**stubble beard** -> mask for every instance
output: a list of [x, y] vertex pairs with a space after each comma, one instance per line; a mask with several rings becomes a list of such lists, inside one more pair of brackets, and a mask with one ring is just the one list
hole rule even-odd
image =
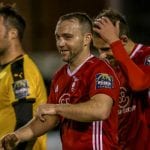
[[4, 56], [6, 50], [5, 49], [1, 49], [0, 47], [0, 55], [1, 57]]
[[75, 61], [78, 57], [81, 52], [81, 50], [79, 50], [75, 53], [74, 54], [71, 50], [70, 52], [67, 63], [70, 64], [72, 64], [74, 61], [75, 63]]

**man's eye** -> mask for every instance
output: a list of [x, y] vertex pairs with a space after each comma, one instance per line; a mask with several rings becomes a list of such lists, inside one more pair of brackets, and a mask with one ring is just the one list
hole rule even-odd
[[111, 49], [108, 47], [104, 47], [99, 49], [101, 49], [101, 51], [109, 51]]
[[59, 36], [55, 36], [55, 38], [56, 40], [60, 38]]
[[65, 36], [66, 39], [71, 39], [73, 37], [71, 36]]

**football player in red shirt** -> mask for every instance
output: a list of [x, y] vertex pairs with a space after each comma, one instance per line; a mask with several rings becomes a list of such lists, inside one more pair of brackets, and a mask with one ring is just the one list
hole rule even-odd
[[143, 150], [150, 149], [149, 139], [150, 133], [150, 93], [149, 89], [150, 85], [150, 47], [142, 44], [138, 44], [133, 42], [129, 37], [129, 30], [126, 21], [122, 15], [118, 12], [114, 10], [109, 9], [101, 12], [96, 18], [94, 22], [94, 27], [93, 29], [95, 33], [94, 40], [94, 44], [98, 49], [99, 47], [100, 57], [109, 61], [117, 73], [121, 83], [119, 102], [119, 141], [122, 150], [132, 150], [134, 149], [139, 150]]
[[[58, 50], [61, 55], [63, 60], [66, 64], [54, 76], [48, 101], [49, 104], [42, 105], [38, 110], [38, 115], [40, 116], [40, 120], [37, 118], [33, 119], [29, 124], [11, 134], [5, 136], [1, 141], [1, 147], [13, 147], [15, 143], [27, 140], [40, 135], [53, 128], [60, 122], [60, 126], [62, 145], [62, 150], [118, 150], [118, 108], [119, 86], [119, 81], [111, 66], [106, 61], [100, 60], [91, 54], [90, 49], [92, 38], [92, 22], [86, 14], [76, 12], [78, 13], [72, 13], [62, 16], [58, 21], [55, 32], [56, 38], [56, 43]], [[48, 114], [43, 117], [43, 114]]]

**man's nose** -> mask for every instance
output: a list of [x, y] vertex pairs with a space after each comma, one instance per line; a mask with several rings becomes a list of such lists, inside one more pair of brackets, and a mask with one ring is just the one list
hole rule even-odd
[[65, 44], [65, 40], [62, 38], [61, 38], [57, 41], [57, 45], [60, 47], [63, 47]]

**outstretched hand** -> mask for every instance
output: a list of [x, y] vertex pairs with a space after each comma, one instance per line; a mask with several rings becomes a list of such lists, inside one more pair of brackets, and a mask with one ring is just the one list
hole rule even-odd
[[8, 134], [1, 139], [0, 142], [0, 150], [13, 150], [15, 146], [19, 143], [19, 139], [17, 137], [14, 133], [10, 133], [12, 134]]

